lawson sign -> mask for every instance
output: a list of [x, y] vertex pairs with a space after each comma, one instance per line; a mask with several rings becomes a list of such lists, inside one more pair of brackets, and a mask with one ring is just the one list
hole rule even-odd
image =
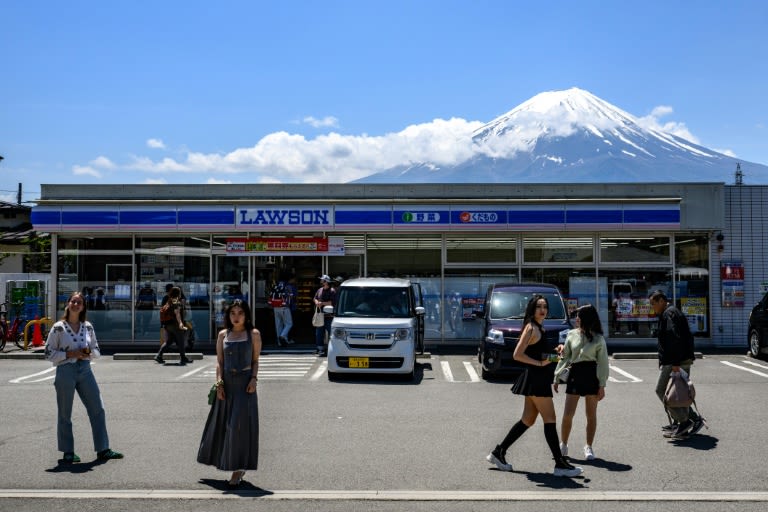
[[299, 229], [303, 228], [310, 229], [325, 228], [333, 226], [333, 211], [332, 207], [314, 206], [254, 206], [238, 207], [236, 213], [236, 226], [241, 229], [250, 230], [257, 228], [261, 229], [290, 227], [292, 229]]

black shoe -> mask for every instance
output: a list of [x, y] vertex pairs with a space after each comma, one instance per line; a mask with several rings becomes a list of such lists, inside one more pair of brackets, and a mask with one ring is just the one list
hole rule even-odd
[[64, 453], [62, 460], [63, 463], [71, 464], [76, 463], [80, 463], [81, 461], [80, 457], [76, 454], [73, 452], [66, 452], [68, 453]]
[[512, 465], [508, 463], [505, 459], [505, 453], [501, 452], [501, 447], [497, 445], [495, 449], [488, 455], [486, 456], [486, 460], [490, 463], [495, 465], [499, 470], [504, 471], [513, 471]]
[[185, 356], [184, 357], [180, 357], [180, 365], [192, 364], [193, 360]]
[[155, 361], [160, 364], [164, 364], [165, 362], [162, 356], [160, 355], [156, 355], [154, 358]]
[[278, 339], [278, 345], [281, 346], [286, 346], [288, 345], [288, 341], [285, 337], [281, 336]]
[[697, 434], [702, 428], [706, 426], [706, 422], [704, 418], [700, 417], [693, 421], [693, 424], [689, 432], [688, 431], [688, 436], [691, 436]]
[[693, 421], [689, 420], [684, 421], [686, 422], [681, 423], [675, 431], [665, 433], [664, 436], [665, 438], [678, 439], [684, 439], [688, 437], [691, 429], [693, 425]]
[[117, 452], [110, 449], [106, 449], [101, 451], [97, 453], [97, 458], [100, 460], [106, 460], [121, 459], [124, 457], [122, 453]]
[[666, 432], [671, 432], [677, 430], [679, 424], [675, 422], [662, 426], [661, 429]]

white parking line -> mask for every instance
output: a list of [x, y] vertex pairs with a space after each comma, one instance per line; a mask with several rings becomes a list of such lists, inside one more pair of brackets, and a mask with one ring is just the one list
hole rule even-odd
[[310, 377], [310, 381], [316, 381], [326, 372], [327, 368], [327, 360], [323, 360], [314, 374]]
[[[51, 367], [43, 371], [33, 374], [24, 376], [14, 379], [13, 379], [8, 382], [14, 384], [19, 383], [23, 383], [29, 379], [55, 371], [56, 367]], [[30, 380], [27, 382], [38, 382], [55, 378], [55, 374], [38, 379], [34, 380]]]
[[196, 368], [188, 372], [177, 377], [176, 380], [180, 380], [189, 377], [198, 373], [212, 366], [211, 364], [206, 364], [208, 365], [203, 365]]
[[443, 373], [445, 377], [448, 382], [455, 382], [454, 377], [450, 368], [450, 363], [447, 361], [441, 361], [441, 366]]
[[480, 377], [477, 373], [472, 362], [470, 361], [464, 361], [463, 363], [468, 374], [471, 382], [479, 382], [481, 381]]
[[768, 365], [764, 364], [761, 364], [751, 360], [743, 360], [744, 363], [759, 367], [768, 370]]
[[761, 372], [732, 363], [728, 361], [721, 361], [723, 364], [748, 372], [764, 377], [768, 378], [768, 374]]
[[[609, 369], [618, 373], [630, 379], [630, 381], [635, 383], [642, 382], [642, 379], [638, 378], [627, 372], [619, 368], [609, 364]], [[628, 381], [619, 380], [609, 376], [609, 381], [614, 382], [626, 382]]]

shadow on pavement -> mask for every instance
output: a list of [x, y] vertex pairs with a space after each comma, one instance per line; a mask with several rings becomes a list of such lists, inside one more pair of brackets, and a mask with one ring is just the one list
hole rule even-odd
[[226, 479], [209, 479], [200, 479], [199, 483], [219, 491], [230, 494], [238, 494], [246, 495], [250, 497], [266, 496], [274, 494], [271, 491], [263, 489], [252, 484], [244, 479], [240, 485], [234, 488], [230, 487]]

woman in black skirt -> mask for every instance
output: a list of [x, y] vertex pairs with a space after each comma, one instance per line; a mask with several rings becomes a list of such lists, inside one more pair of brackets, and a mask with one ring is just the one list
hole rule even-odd
[[582, 468], [572, 466], [561, 454], [556, 426], [556, 417], [553, 400], [551, 362], [545, 354], [544, 330], [542, 326], [549, 310], [546, 298], [536, 294], [528, 303], [525, 312], [522, 331], [513, 355], [515, 360], [525, 364], [525, 369], [512, 388], [513, 393], [525, 396], [524, 407], [522, 417], [511, 429], [503, 440], [485, 459], [503, 471], [513, 471], [512, 465], [506, 461], [506, 451], [535, 421], [540, 414], [544, 423], [545, 438], [555, 461], [554, 475], [573, 477], [582, 473]]
[[609, 369], [607, 347], [598, 313], [594, 306], [588, 304], [576, 309], [576, 329], [569, 331], [562, 353], [562, 358], [555, 369], [554, 390], [558, 392], [558, 384], [565, 368], [570, 367], [566, 383], [566, 398], [561, 427], [562, 441], [560, 448], [564, 456], [568, 456], [568, 442], [572, 426], [572, 422], [580, 397], [585, 397], [586, 411], [586, 444], [584, 448], [585, 460], [593, 460], [595, 456], [592, 447], [596, 431], [597, 421], [596, 413], [598, 402], [604, 398]]

